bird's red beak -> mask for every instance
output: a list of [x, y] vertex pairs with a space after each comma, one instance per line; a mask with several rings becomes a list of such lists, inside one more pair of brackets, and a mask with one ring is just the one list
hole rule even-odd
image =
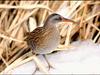
[[69, 22], [77, 24], [78, 23], [74, 21], [69, 19], [65, 18], [62, 17], [62, 21], [65, 22]]

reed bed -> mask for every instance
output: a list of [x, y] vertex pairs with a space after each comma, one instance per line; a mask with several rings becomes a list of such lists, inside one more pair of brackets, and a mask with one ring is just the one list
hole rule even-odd
[[[71, 19], [77, 22], [79, 24], [68, 24], [68, 26], [62, 25], [58, 26], [58, 27], [60, 31], [61, 40], [60, 41], [60, 45], [58, 46], [58, 50], [65, 48], [70, 47], [71, 42], [79, 40], [85, 40], [90, 39], [95, 43], [100, 43], [100, 1], [25, 1], [21, 0], [19, 1], [11, 0], [13, 1], [7, 0], [1, 0], [0, 3], [0, 70], [1, 74], [4, 70], [6, 72], [14, 68], [31, 60], [34, 59], [40, 68], [42, 68], [43, 72], [47, 73], [47, 72], [39, 60], [34, 56], [32, 54], [31, 50], [28, 49], [27, 46], [26, 42], [24, 40], [26, 36], [25, 35], [26, 32], [29, 32], [33, 30], [37, 27], [39, 26], [43, 26], [44, 23], [46, 19], [49, 14], [57, 12], [61, 13], [62, 10], [63, 13], [66, 17]], [[63, 12], [64, 10], [66, 12]]]

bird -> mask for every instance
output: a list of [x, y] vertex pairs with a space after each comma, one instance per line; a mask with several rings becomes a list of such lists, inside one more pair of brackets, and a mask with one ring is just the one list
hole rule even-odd
[[44, 23], [43, 27], [38, 27], [31, 32], [27, 32], [26, 34], [27, 38], [24, 40], [26, 41], [28, 46], [29, 46], [30, 49], [32, 49], [32, 53], [35, 54], [40, 54], [44, 56], [47, 62], [49, 67], [52, 67], [48, 61], [47, 60], [45, 55], [51, 53], [56, 49], [60, 42], [60, 33], [57, 27], [58, 24], [62, 22], [68, 22], [77, 23], [72, 20], [65, 18], [59, 14], [55, 13], [54, 13], [50, 15], [49, 15]]

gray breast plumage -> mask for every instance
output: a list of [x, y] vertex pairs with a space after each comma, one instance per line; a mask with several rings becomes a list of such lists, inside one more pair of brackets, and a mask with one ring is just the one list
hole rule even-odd
[[[60, 38], [59, 32], [57, 28], [53, 28], [53, 30], [51, 27], [51, 31], [49, 28], [49, 33], [47, 33], [48, 35], [49, 36], [45, 36], [42, 43], [40, 43], [42, 44], [38, 46], [37, 45], [36, 50], [33, 51], [37, 54], [47, 54], [53, 52], [55, 49], [55, 47], [56, 49], [59, 44]], [[48, 32], [48, 28], [47, 30], [45, 32]], [[41, 38], [40, 40], [42, 40]]]

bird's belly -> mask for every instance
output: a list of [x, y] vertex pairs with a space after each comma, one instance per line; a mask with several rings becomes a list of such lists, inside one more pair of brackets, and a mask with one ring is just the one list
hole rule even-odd
[[34, 52], [37, 54], [48, 54], [52, 52], [56, 49], [59, 44], [60, 39], [60, 35], [57, 33], [59, 32], [55, 33], [54, 34], [56, 35], [51, 35], [51, 36], [47, 38], [50, 40], [45, 40], [45, 45], [44, 43], [42, 47], [38, 47]]

